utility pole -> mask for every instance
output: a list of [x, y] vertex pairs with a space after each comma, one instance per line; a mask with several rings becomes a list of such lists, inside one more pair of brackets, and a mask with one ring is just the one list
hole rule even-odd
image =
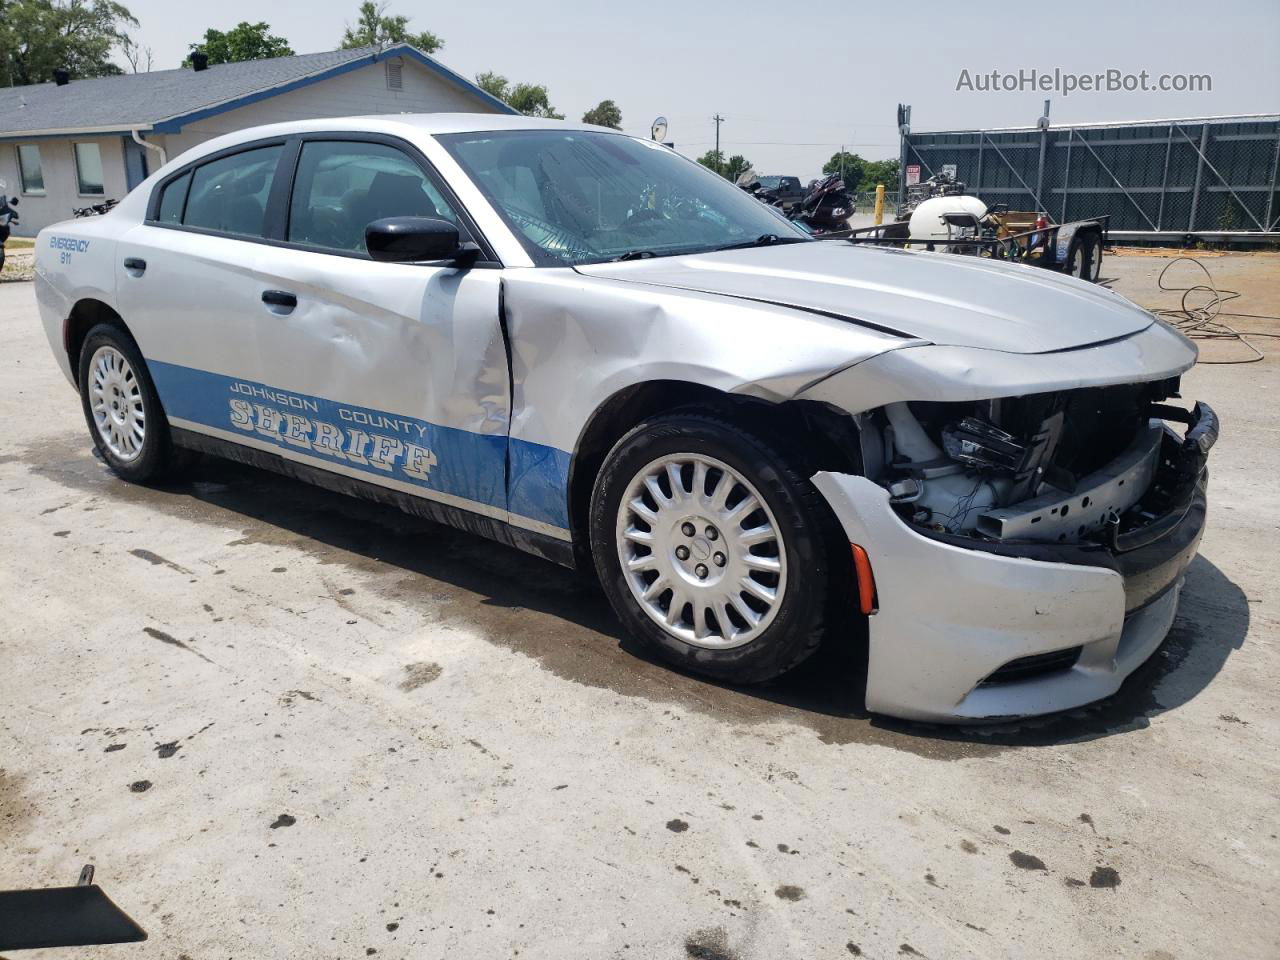
[[723, 159], [720, 154], [720, 124], [726, 119], [717, 114], [712, 118], [716, 125], [715, 138], [715, 153], [718, 165], [722, 168], [717, 171], [724, 175], [724, 166]]

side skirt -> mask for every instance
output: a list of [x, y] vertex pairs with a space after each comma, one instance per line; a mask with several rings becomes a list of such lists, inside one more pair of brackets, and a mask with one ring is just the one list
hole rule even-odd
[[170, 427], [173, 442], [180, 447], [264, 469], [332, 491], [395, 507], [406, 513], [449, 526], [496, 541], [572, 569], [577, 569], [572, 542], [516, 527], [497, 519], [483, 516], [464, 509], [422, 498], [284, 458], [278, 455], [176, 427]]

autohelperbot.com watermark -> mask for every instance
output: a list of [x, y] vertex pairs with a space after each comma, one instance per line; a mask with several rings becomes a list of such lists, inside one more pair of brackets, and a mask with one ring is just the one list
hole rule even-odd
[[963, 68], [954, 87], [956, 91], [983, 93], [1006, 92], [1052, 93], [1065, 97], [1075, 92], [1131, 93], [1152, 92], [1212, 92], [1213, 80], [1210, 74], [1134, 72], [1111, 68], [1099, 72], [1079, 73], [1055, 68], [1051, 70], [1025, 68], [1014, 71], [973, 71]]

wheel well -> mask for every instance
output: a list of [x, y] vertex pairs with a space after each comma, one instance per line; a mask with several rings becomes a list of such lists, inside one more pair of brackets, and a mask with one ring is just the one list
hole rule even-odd
[[643, 383], [619, 391], [598, 408], [584, 429], [571, 462], [569, 474], [569, 517], [579, 567], [591, 569], [588, 553], [590, 503], [594, 482], [609, 452], [622, 437], [638, 424], [657, 415], [692, 409], [716, 414], [764, 433], [807, 477], [822, 469], [857, 473], [861, 467], [857, 428], [852, 418], [821, 403], [797, 400], [775, 403], [757, 398], [731, 394], [696, 383], [663, 380]]
[[131, 335], [125, 322], [115, 310], [102, 301], [90, 297], [79, 301], [75, 304], [69, 316], [64, 322], [64, 344], [73, 372], [78, 369], [80, 351], [89, 330], [102, 322], [118, 327], [127, 334]]

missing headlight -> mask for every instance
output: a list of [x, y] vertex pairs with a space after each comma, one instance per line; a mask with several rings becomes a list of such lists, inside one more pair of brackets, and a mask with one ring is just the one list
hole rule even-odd
[[944, 426], [941, 431], [942, 444], [947, 455], [956, 461], [977, 467], [981, 467], [1020, 473], [1025, 466], [1029, 453], [1029, 448], [1011, 434], [974, 417], [966, 417], [957, 422]]

